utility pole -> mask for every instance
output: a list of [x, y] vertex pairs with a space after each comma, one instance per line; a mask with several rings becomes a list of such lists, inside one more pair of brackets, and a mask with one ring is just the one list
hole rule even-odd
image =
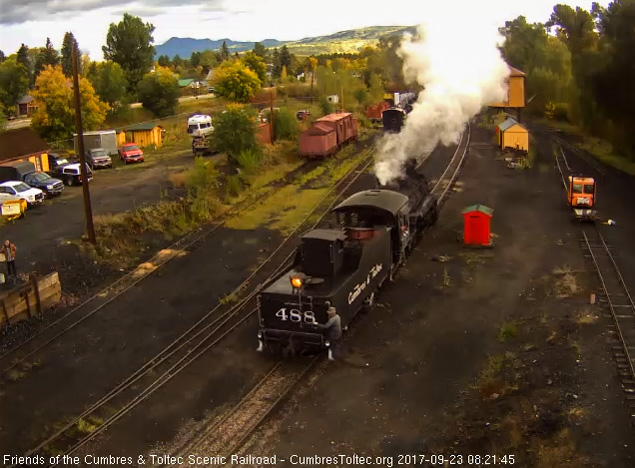
[[82, 181], [84, 204], [87, 227], [87, 231], [89, 240], [92, 244], [96, 244], [96, 238], [93, 220], [92, 207], [90, 197], [84, 150], [83, 133], [81, 110], [81, 103], [79, 85], [77, 48], [73, 46], [72, 53], [73, 76], [75, 107], [75, 118], [77, 131], [80, 166]]
[[269, 123], [270, 139], [272, 145], [274, 142], [274, 109], [273, 105], [274, 103], [274, 99], [273, 90], [271, 90], [270, 93], [270, 116]]
[[311, 105], [313, 102], [313, 95], [314, 77], [314, 71], [312, 68], [311, 73], [311, 80], [310, 95], [310, 99]]

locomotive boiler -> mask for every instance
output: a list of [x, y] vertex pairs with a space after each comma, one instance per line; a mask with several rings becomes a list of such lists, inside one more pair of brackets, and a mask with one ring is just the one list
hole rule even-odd
[[387, 187], [362, 191], [351, 196], [332, 210], [338, 229], [316, 229], [307, 233], [302, 237], [292, 266], [266, 286], [258, 297], [259, 320], [258, 351], [269, 350], [297, 353], [309, 350], [330, 350], [330, 344], [315, 324], [327, 322], [327, 309], [331, 306], [336, 308], [341, 318], [342, 326], [346, 327], [365, 304], [372, 305], [376, 294], [387, 279], [392, 281], [395, 272], [404, 263], [426, 226], [433, 224], [437, 218], [437, 200], [430, 192], [427, 180], [415, 171], [411, 163], [403, 179]]

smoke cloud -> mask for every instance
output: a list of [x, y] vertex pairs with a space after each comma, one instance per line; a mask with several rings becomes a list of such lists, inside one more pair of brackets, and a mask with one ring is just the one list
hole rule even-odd
[[408, 159], [415, 158], [420, 162], [427, 158], [438, 144], [448, 145], [457, 143], [467, 122], [490, 103], [504, 100], [507, 95], [506, 79], [509, 75], [509, 70], [497, 47], [503, 40], [496, 28], [479, 25], [468, 12], [447, 11], [447, 14], [434, 15], [418, 27], [419, 37], [405, 36], [398, 54], [404, 59], [404, 75], [407, 82], [417, 82], [425, 88], [420, 94], [399, 134], [387, 134], [383, 138], [375, 165], [375, 174], [382, 186], [401, 177], [404, 164]]

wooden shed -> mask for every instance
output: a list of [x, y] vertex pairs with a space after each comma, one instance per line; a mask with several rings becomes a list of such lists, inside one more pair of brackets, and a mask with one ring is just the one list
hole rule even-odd
[[37, 110], [38, 106], [36, 102], [32, 96], [28, 95], [25, 95], [16, 101], [16, 114], [18, 117], [29, 116]]
[[0, 163], [19, 161], [29, 161], [33, 163], [38, 171], [49, 171], [48, 154], [50, 150], [48, 144], [43, 140], [33, 131], [28, 127], [18, 129], [0, 132]]
[[529, 134], [526, 128], [512, 118], [509, 118], [497, 126], [498, 139], [498, 143], [501, 149], [510, 148], [526, 152], [529, 152]]
[[151, 145], [154, 145], [158, 148], [162, 146], [163, 132], [163, 127], [154, 122], [150, 122], [148, 123], [143, 123], [131, 125], [124, 128], [126, 142], [136, 143], [138, 146], [143, 147]]
[[116, 129], [116, 136], [117, 146], [119, 147], [126, 143], [126, 133], [124, 129], [122, 128], [118, 128], [120, 129]]

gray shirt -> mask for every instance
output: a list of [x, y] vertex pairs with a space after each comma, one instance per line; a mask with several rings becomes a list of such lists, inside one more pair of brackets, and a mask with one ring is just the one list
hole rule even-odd
[[324, 324], [317, 324], [318, 328], [328, 330], [327, 333], [329, 340], [336, 340], [340, 339], [342, 335], [341, 320], [340, 316], [336, 314], [332, 317]]

